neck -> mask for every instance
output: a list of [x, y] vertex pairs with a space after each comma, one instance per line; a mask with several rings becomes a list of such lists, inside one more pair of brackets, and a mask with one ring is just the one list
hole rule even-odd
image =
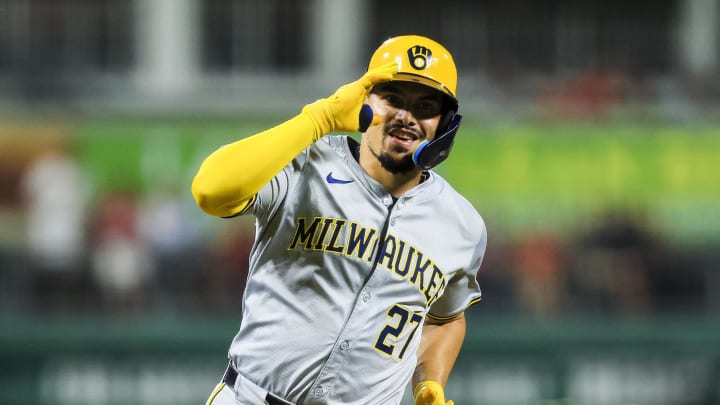
[[394, 197], [399, 198], [407, 191], [421, 183], [423, 175], [421, 170], [417, 169], [404, 173], [393, 173], [385, 169], [378, 160], [364, 143], [360, 149], [359, 159], [358, 161], [360, 165], [371, 177], [377, 181]]

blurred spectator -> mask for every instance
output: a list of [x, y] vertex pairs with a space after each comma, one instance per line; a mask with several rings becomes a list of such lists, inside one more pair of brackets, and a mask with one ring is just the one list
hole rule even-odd
[[582, 71], [576, 76], [550, 86], [541, 94], [539, 102], [546, 115], [555, 119], [599, 119], [606, 118], [614, 106], [621, 102], [627, 83], [625, 75], [618, 70], [603, 66], [593, 65]]
[[184, 201], [174, 181], [166, 181], [159, 183], [153, 184], [149, 193], [144, 196], [139, 207], [139, 231], [142, 237], [148, 244], [156, 272], [154, 279], [153, 293], [156, 298], [156, 303], [167, 308], [177, 306], [179, 297], [187, 297], [191, 294], [194, 274], [201, 270], [201, 264], [203, 257], [201, 250], [203, 246], [199, 243], [200, 231], [194, 222], [186, 219], [185, 212], [190, 209], [194, 209], [190, 194], [186, 192], [188, 203]]
[[[495, 226], [492, 238], [488, 242], [485, 256], [483, 260], [483, 270], [477, 273], [477, 279], [483, 292], [482, 307], [486, 310], [492, 313], [503, 313], [515, 310], [515, 294], [514, 278], [510, 269], [512, 265], [510, 258], [512, 250], [510, 239], [503, 231], [500, 226]], [[489, 228], [496, 224], [490, 223]]]
[[138, 229], [138, 216], [136, 196], [132, 193], [117, 191], [104, 196], [98, 207], [92, 230], [93, 251], [92, 256], [92, 268], [104, 308], [113, 312], [133, 312], [144, 309], [151, 304], [149, 286], [155, 269], [147, 246]]
[[182, 204], [176, 192], [170, 187], [159, 187], [145, 195], [139, 208], [139, 231], [152, 249], [162, 254], [171, 254], [176, 253], [192, 242], [193, 236], [185, 226]]
[[240, 307], [248, 273], [250, 252], [254, 238], [254, 232], [249, 223], [241, 222], [247, 219], [239, 218], [233, 220], [220, 230], [215, 236], [207, 251], [208, 259], [202, 271], [198, 273], [196, 285], [198, 296], [198, 306], [208, 309], [225, 310], [232, 310]]
[[79, 166], [67, 145], [60, 141], [43, 153], [29, 165], [21, 180], [21, 192], [23, 196], [27, 222], [26, 232], [31, 272], [32, 297], [33, 305], [40, 310], [67, 309], [78, 304], [87, 296], [87, 280], [84, 263], [86, 252], [86, 243], [87, 183]]
[[514, 247], [511, 258], [516, 300], [521, 312], [545, 317], [557, 315], [563, 311], [567, 298], [566, 255], [558, 239], [549, 233], [531, 233], [523, 237]]
[[656, 254], [656, 242], [652, 232], [641, 220], [640, 216], [632, 213], [610, 211], [598, 218], [600, 222], [579, 238], [575, 253], [574, 281], [579, 302], [591, 312], [601, 311], [605, 313], [625, 315], [637, 315], [646, 314], [651, 311], [652, 299], [650, 285], [650, 274]]

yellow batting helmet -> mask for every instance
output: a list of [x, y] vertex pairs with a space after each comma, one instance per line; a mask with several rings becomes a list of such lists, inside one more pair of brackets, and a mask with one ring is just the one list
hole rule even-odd
[[380, 67], [392, 62], [398, 63], [398, 72], [393, 81], [413, 82], [428, 86], [441, 92], [450, 103], [449, 107], [439, 123], [435, 137], [432, 141], [424, 140], [413, 153], [413, 162], [423, 170], [428, 170], [439, 164], [447, 158], [454, 144], [454, 140], [462, 120], [462, 115], [458, 113], [458, 102], [456, 97], [457, 79], [457, 71], [455, 63], [449, 51], [437, 42], [426, 37], [415, 35], [404, 35], [391, 38], [382, 43], [372, 56], [370, 60], [368, 70]]
[[444, 46], [429, 38], [416, 35], [404, 35], [393, 37], [388, 39], [379, 46], [370, 59], [368, 70], [379, 67], [394, 61], [398, 66], [398, 73], [393, 80], [420, 83], [436, 89], [449, 97], [457, 109], [456, 89], [457, 85], [457, 72], [455, 63], [451, 54]]

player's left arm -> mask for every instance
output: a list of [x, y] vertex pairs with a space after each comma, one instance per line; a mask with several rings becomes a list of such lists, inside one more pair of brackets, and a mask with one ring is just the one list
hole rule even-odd
[[[460, 351], [466, 332], [466, 323], [464, 313], [460, 314], [447, 320], [438, 320], [428, 317], [422, 331], [422, 335], [417, 355], [417, 365], [412, 378], [413, 393], [416, 405], [446, 405], [444, 394], [444, 387]], [[453, 404], [451, 400], [446, 404]]]
[[[472, 246], [472, 254], [464, 270], [452, 273], [444, 293], [432, 306], [426, 317], [417, 354], [417, 364], [411, 380], [416, 405], [453, 405], [453, 401], [445, 401], [444, 387], [459, 355], [466, 333], [466, 319], [464, 311], [481, 300], [481, 293], [477, 278], [477, 274], [483, 259], [487, 244], [487, 234], [484, 222], [479, 215], [465, 215], [462, 219], [473, 218], [475, 220], [462, 222], [471, 224], [466, 228], [466, 232], [476, 236], [468, 239], [475, 241]], [[472, 207], [468, 204], [468, 212], [474, 212]]]

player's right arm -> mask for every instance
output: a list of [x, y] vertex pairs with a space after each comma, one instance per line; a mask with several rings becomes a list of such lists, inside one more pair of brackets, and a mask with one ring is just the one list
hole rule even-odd
[[201, 165], [192, 183], [192, 192], [198, 206], [208, 214], [221, 217], [228, 217], [236, 215], [245, 209], [258, 191], [309, 145], [333, 131], [348, 132], [366, 129], [373, 117], [371, 110], [362, 108], [369, 91], [375, 84], [392, 79], [397, 71], [397, 65], [392, 63], [370, 71], [357, 80], [342, 86], [331, 96], [306, 105], [300, 114], [277, 126], [249, 137], [224, 146], [209, 155]]

